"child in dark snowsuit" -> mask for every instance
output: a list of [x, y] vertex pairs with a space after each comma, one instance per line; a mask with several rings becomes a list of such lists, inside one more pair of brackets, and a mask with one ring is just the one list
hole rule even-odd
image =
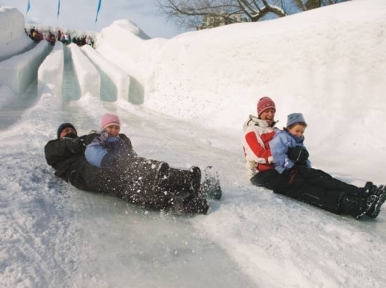
[[114, 114], [106, 114], [102, 117], [101, 124], [101, 131], [97, 137], [86, 147], [85, 156], [88, 162], [92, 165], [101, 168], [105, 173], [113, 175], [116, 183], [109, 182], [114, 186], [118, 186], [113, 190], [117, 197], [123, 198], [131, 202], [151, 209], [162, 210], [166, 210], [176, 213], [186, 214], [187, 213], [197, 213], [206, 214], [209, 207], [206, 200], [200, 193], [201, 170], [197, 167], [193, 167], [189, 170], [176, 169], [169, 167], [168, 163], [139, 157], [133, 149], [130, 139], [123, 134], [119, 134], [120, 130], [120, 120], [118, 116]]
[[304, 139], [304, 132], [307, 125], [301, 112], [288, 115], [287, 127], [282, 131], [277, 132], [269, 144], [274, 162], [275, 169], [279, 174], [276, 178], [276, 184], [271, 183], [271, 188], [276, 192], [320, 207], [337, 213], [342, 212], [348, 213], [358, 219], [365, 215], [375, 219], [378, 215], [381, 207], [385, 200], [385, 193], [383, 185], [379, 188], [368, 181], [364, 188], [359, 188], [336, 179], [323, 171], [311, 168], [311, 164], [308, 158], [309, 155], [303, 143]]

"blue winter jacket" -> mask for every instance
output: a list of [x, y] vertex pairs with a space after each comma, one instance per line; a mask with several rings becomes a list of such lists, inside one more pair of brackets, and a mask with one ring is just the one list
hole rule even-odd
[[106, 131], [102, 131], [99, 136], [94, 139], [86, 148], [85, 152], [85, 156], [88, 162], [93, 165], [101, 168], [105, 168], [114, 166], [119, 161], [124, 161], [129, 160], [136, 156], [136, 152], [133, 150], [131, 142], [124, 134], [120, 134], [120, 137], [109, 137]]
[[[296, 146], [300, 146], [306, 148], [303, 143], [304, 141], [304, 137], [299, 137], [292, 134], [285, 130], [281, 130], [276, 133], [273, 139], [269, 143], [272, 156], [273, 156], [275, 169], [281, 174], [285, 169], [291, 169], [295, 165], [289, 158], [287, 154], [289, 148], [293, 148]], [[311, 163], [308, 159], [305, 166], [311, 167]]]

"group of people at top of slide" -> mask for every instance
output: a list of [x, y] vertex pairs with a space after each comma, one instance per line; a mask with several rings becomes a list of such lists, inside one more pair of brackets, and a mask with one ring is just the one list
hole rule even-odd
[[[166, 162], [149, 159], [137, 155], [129, 138], [120, 132], [121, 123], [118, 115], [107, 113], [102, 117], [99, 131], [78, 137], [76, 128], [70, 123], [64, 123], [57, 129], [57, 139], [51, 140], [45, 145], [45, 156], [47, 163], [55, 169], [55, 175], [82, 190], [108, 194], [125, 200], [148, 209], [165, 211], [175, 214], [207, 214], [209, 208], [208, 199], [220, 199], [219, 194], [206, 189], [201, 180], [201, 169], [196, 166], [186, 169], [171, 168]], [[250, 115], [244, 126], [243, 146], [246, 163], [247, 173], [252, 184], [272, 190], [277, 193], [308, 203], [337, 214], [349, 214], [358, 219], [364, 216], [376, 218], [379, 214], [386, 197], [386, 188], [382, 185], [378, 187], [369, 181], [361, 188], [338, 180], [322, 170], [312, 168], [308, 152], [304, 144], [304, 134], [307, 124], [302, 113], [293, 113], [288, 116], [286, 127], [281, 130], [275, 127], [276, 105], [270, 97], [262, 97], [257, 104], [257, 116]], [[218, 185], [217, 192], [222, 190]]]

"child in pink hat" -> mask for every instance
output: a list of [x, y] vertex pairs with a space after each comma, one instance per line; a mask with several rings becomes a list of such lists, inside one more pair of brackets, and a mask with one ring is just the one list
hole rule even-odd
[[139, 157], [133, 149], [130, 139], [125, 135], [120, 133], [121, 122], [118, 115], [107, 113], [102, 116], [99, 136], [94, 139], [93, 142], [86, 147], [85, 155], [88, 162], [94, 166], [106, 169], [106, 173], [121, 174], [122, 187], [118, 188], [116, 192], [129, 201], [152, 209], [167, 209], [174, 213], [180, 213], [185, 214], [195, 213], [206, 214], [209, 207], [203, 193], [201, 193], [201, 172], [199, 167], [193, 167], [189, 170], [176, 169], [169, 167], [168, 163]]

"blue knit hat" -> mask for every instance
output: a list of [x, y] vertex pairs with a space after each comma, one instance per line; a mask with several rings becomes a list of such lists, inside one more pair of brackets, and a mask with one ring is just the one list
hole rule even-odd
[[307, 126], [306, 122], [302, 114], [300, 113], [291, 113], [293, 114], [289, 114], [287, 118], [287, 127], [291, 126], [291, 125], [299, 123], [304, 125]]

